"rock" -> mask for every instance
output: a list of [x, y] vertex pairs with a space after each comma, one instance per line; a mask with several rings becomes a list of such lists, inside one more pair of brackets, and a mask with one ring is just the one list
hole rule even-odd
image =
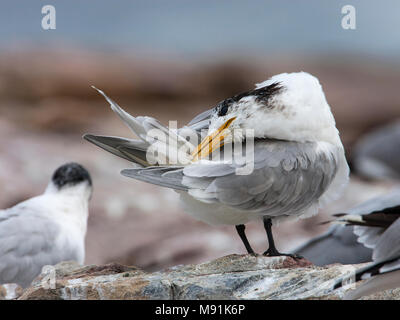
[[22, 287], [19, 286], [19, 285], [12, 283], [10, 284], [6, 284], [0, 285], [0, 300], [11, 300], [16, 299], [22, 295], [23, 291]]
[[[19, 299], [64, 299], [68, 300], [79, 299], [230, 299], [341, 299], [346, 289], [332, 290], [333, 283], [343, 276], [351, 273], [361, 265], [342, 265], [338, 264], [321, 267], [315, 266], [305, 259], [295, 260], [289, 257], [271, 257], [244, 255], [230, 255], [208, 262], [195, 265], [180, 265], [161, 271], [149, 273], [136, 268], [113, 264], [102, 266], [80, 266], [75, 263], [60, 263], [52, 270], [56, 277], [52, 287], [47, 288], [43, 284], [43, 279], [49, 278], [49, 272], [43, 272], [33, 283], [31, 287], [27, 288]], [[400, 299], [400, 291], [393, 290], [374, 298]]]

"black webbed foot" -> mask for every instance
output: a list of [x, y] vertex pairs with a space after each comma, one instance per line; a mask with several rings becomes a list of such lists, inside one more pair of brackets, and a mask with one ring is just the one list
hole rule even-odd
[[271, 256], [269, 257], [278, 256], [288, 256], [294, 259], [299, 260], [304, 258], [300, 255], [296, 254], [284, 253], [280, 253], [277, 249], [273, 247], [274, 248], [270, 248], [262, 254], [265, 256]]
[[276, 249], [272, 233], [272, 222], [270, 218], [268, 218], [264, 217], [264, 227], [266, 231], [268, 239], [269, 245], [269, 246], [268, 250], [263, 253], [264, 256], [287, 256], [291, 257], [296, 260], [303, 259], [303, 257], [297, 254], [293, 254], [281, 253]]

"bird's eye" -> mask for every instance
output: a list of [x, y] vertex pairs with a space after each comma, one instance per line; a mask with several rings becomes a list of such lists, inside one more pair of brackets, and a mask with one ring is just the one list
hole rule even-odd
[[219, 111], [218, 116], [225, 116], [228, 110], [228, 106], [225, 105], [224, 107], [223, 105]]
[[219, 106], [218, 116], [225, 116], [227, 113], [229, 107], [232, 102], [232, 100], [231, 102], [229, 98], [228, 100], [223, 101], [220, 106], [220, 108]]

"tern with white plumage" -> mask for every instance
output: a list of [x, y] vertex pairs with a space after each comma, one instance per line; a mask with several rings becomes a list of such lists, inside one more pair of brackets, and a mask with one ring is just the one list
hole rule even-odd
[[[110, 104], [112, 108], [140, 139], [131, 139], [87, 134], [83, 138], [108, 151], [134, 163], [136, 168], [123, 170], [121, 174], [135, 179], [174, 189], [179, 193], [187, 212], [199, 220], [212, 225], [227, 224], [235, 226], [248, 252], [254, 254], [244, 232], [246, 222], [262, 218], [268, 237], [269, 249], [263, 253], [270, 256], [281, 255], [275, 247], [271, 229], [272, 224], [289, 219], [310, 217], [318, 213], [319, 208], [339, 197], [348, 180], [349, 170], [335, 121], [318, 79], [305, 72], [279, 74], [259, 84], [253, 89], [224, 100], [196, 117], [186, 126], [177, 130], [167, 128], [151, 117], [133, 117], [120, 108], [117, 104], [100, 91]], [[247, 164], [228, 160], [223, 157], [217, 158], [209, 156], [227, 147], [228, 143], [246, 145], [246, 130], [251, 130], [253, 139], [252, 171], [247, 174], [238, 174], [238, 169]], [[154, 148], [156, 138], [148, 133], [155, 129], [165, 133], [168, 139], [174, 138], [175, 143], [168, 145], [180, 151], [174, 159], [160, 149], [157, 157], [151, 156], [150, 148]], [[197, 146], [187, 142], [187, 135], [190, 130], [200, 137], [202, 132], [206, 130], [206, 135]]]
[[54, 265], [63, 261], [75, 261], [83, 265], [85, 254], [85, 238], [87, 227], [89, 201], [92, 194], [92, 181], [89, 172], [83, 167], [76, 163], [68, 163], [59, 167], [54, 173], [44, 193], [19, 203], [8, 209], [0, 210], [0, 284], [15, 283], [23, 287], [28, 287], [34, 278], [38, 276], [45, 265]]

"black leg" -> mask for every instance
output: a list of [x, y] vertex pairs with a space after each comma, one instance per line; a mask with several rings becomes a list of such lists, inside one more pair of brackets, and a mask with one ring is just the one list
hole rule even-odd
[[268, 250], [263, 253], [263, 255], [268, 256], [289, 256], [296, 259], [301, 259], [302, 257], [296, 254], [289, 254], [281, 253], [276, 249], [272, 233], [272, 222], [270, 218], [268, 218], [264, 217], [263, 220], [265, 229], [267, 234], [269, 245], [269, 246]]
[[250, 254], [255, 255], [255, 253], [250, 244], [246, 236], [245, 231], [245, 225], [241, 224], [243, 225], [236, 225], [236, 229], [243, 243], [246, 248], [247, 252]]

